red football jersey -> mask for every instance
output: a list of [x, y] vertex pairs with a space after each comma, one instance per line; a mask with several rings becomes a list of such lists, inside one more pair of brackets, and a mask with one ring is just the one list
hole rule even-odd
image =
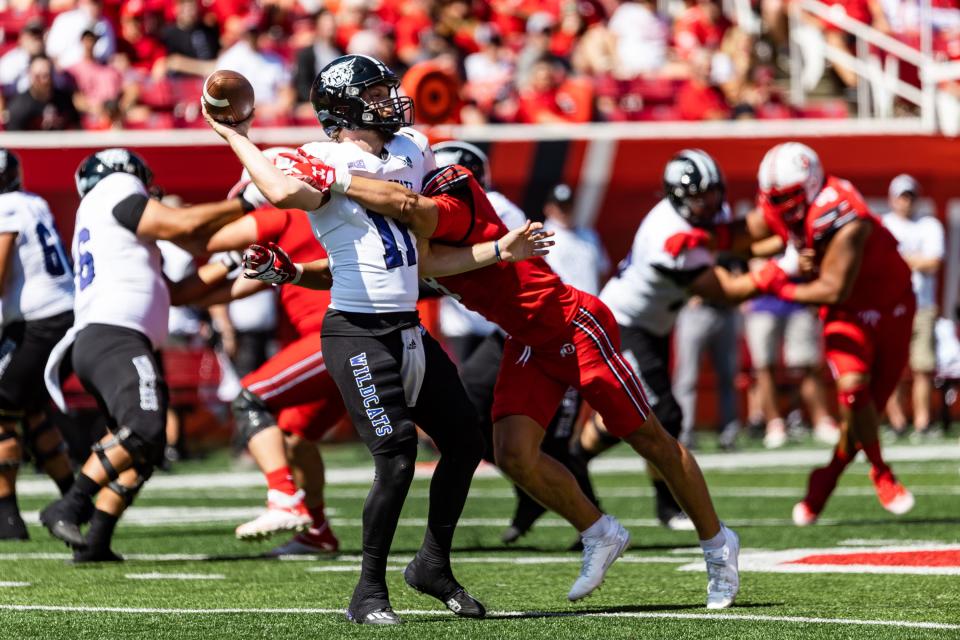
[[[271, 241], [281, 246], [295, 262], [309, 262], [327, 257], [326, 253], [314, 235], [309, 219], [303, 211], [291, 210], [261, 209], [251, 214], [255, 218], [257, 229], [257, 242], [261, 244]], [[319, 331], [330, 300], [330, 291], [314, 290], [296, 286], [284, 286], [280, 288], [280, 305], [299, 335]]]
[[[496, 323], [513, 338], [525, 345], [534, 347], [547, 342], [567, 328], [577, 312], [577, 291], [562, 282], [541, 257], [515, 263], [501, 263], [466, 273], [435, 279], [441, 292], [454, 295], [466, 306]], [[431, 240], [458, 246], [467, 246], [498, 239], [508, 232], [479, 184], [471, 176], [467, 185], [433, 197], [439, 209], [440, 222]]]
[[[873, 228], [867, 240], [859, 272], [847, 300], [835, 306], [840, 309], [855, 311], [871, 309], [888, 309], [902, 303], [905, 297], [912, 294], [911, 275], [910, 269], [899, 254], [897, 241], [869, 209], [860, 193], [849, 181], [828, 175], [823, 187], [812, 204], [808, 208], [805, 218], [802, 248], [813, 248], [816, 253], [816, 263], [820, 262], [833, 235], [845, 224], [860, 219], [869, 221]], [[787, 242], [791, 241], [791, 235], [780, 218], [773, 216], [766, 209], [764, 213], [769, 227]], [[793, 237], [795, 243], [800, 239]]]

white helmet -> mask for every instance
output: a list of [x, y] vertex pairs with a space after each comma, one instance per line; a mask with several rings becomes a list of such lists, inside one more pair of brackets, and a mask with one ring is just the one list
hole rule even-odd
[[787, 223], [793, 223], [799, 221], [824, 185], [824, 172], [818, 155], [808, 146], [795, 142], [788, 142], [777, 145], [768, 151], [761, 163], [758, 174], [760, 205], [773, 211], [784, 218]]

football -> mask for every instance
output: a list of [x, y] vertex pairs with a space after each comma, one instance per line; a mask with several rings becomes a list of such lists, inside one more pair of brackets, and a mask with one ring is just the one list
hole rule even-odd
[[202, 96], [207, 111], [214, 120], [226, 124], [235, 124], [243, 121], [250, 117], [254, 109], [255, 96], [253, 88], [249, 81], [241, 74], [231, 70], [218, 70], [209, 76], [204, 82]]

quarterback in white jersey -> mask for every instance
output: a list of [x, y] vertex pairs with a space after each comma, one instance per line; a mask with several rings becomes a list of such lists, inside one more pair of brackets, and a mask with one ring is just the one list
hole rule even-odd
[[41, 197], [23, 190], [20, 162], [16, 155], [5, 149], [0, 149], [0, 307], [2, 311], [0, 342], [0, 539], [28, 539], [28, 533], [16, 503], [15, 481], [25, 447], [36, 462], [54, 479], [63, 494], [74, 481], [63, 440], [58, 429], [47, 417], [45, 409], [48, 399], [43, 387], [43, 369], [51, 350], [73, 323], [73, 290], [72, 273], [48, 205]]
[[[241, 198], [180, 209], [168, 207], [148, 195], [153, 175], [140, 156], [125, 149], [105, 149], [86, 158], [77, 170], [76, 181], [81, 198], [73, 241], [76, 292], [75, 325], [54, 349], [46, 368], [47, 388], [63, 407], [59, 381], [61, 362], [68, 358], [81, 383], [98, 401], [107, 418], [108, 434], [96, 445], [67, 494], [41, 511], [41, 523], [56, 537], [75, 549], [76, 562], [120, 561], [109, 547], [118, 518], [162, 458], [165, 442], [165, 426], [168, 395], [157, 351], [166, 338], [170, 304], [185, 304], [208, 293], [225, 278], [230, 265], [209, 264], [181, 282], [169, 283], [164, 279], [157, 240], [170, 240], [189, 250], [203, 252], [209, 235], [253, 207]], [[91, 522], [85, 537], [80, 526]], [[98, 493], [95, 506], [91, 498]]]
[[[484, 446], [475, 413], [452, 364], [440, 345], [420, 325], [416, 310], [419, 275], [457, 273], [491, 264], [504, 256], [494, 241], [482, 247], [432, 249], [416, 242], [404, 225], [371, 213], [343, 195], [354, 173], [384, 180], [394, 180], [417, 192], [434, 164], [425, 137], [405, 127], [412, 125], [413, 100], [398, 94], [400, 79], [380, 61], [363, 55], [345, 55], [322, 68], [311, 89], [311, 101], [327, 136], [336, 142], [305, 145], [291, 168], [281, 172], [246, 136], [250, 122], [227, 126], [205, 115], [210, 126], [229, 143], [265, 197], [277, 207], [303, 209], [309, 213], [318, 239], [323, 243], [333, 277], [332, 300], [322, 327], [322, 354], [357, 431], [373, 455], [377, 474], [363, 511], [363, 558], [360, 578], [347, 609], [348, 620], [365, 624], [396, 624], [400, 622], [390, 604], [385, 577], [388, 552], [410, 484], [417, 451], [416, 423], [433, 438], [442, 453], [431, 484], [431, 502], [424, 544], [403, 575], [408, 585], [441, 601], [458, 616], [483, 618], [486, 609], [455, 580], [450, 563], [451, 540]], [[276, 248], [248, 248], [250, 276], [286, 283], [290, 259]], [[326, 179], [331, 173], [338, 182], [334, 190]], [[301, 265], [293, 281], [299, 281], [304, 272]]]

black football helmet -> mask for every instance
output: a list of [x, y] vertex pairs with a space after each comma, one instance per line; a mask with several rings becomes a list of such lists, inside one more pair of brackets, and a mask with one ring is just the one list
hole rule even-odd
[[113, 173], [122, 172], [131, 174], [141, 180], [146, 188], [150, 189], [153, 179], [153, 174], [145, 162], [138, 154], [123, 148], [111, 148], [96, 152], [83, 160], [76, 171], [75, 178], [77, 189], [81, 198], [91, 191], [100, 180]]
[[[336, 129], [376, 129], [393, 134], [402, 127], [413, 125], [414, 105], [412, 98], [399, 95], [397, 90], [401, 79], [379, 60], [368, 56], [351, 54], [337, 58], [324, 67], [316, 77], [311, 88], [311, 102], [325, 133], [331, 137]], [[362, 91], [377, 85], [385, 85], [389, 90], [389, 97], [368, 103], [361, 97]]]
[[700, 227], [710, 226], [718, 213], [722, 210], [725, 198], [725, 181], [717, 163], [710, 155], [699, 149], [684, 149], [672, 158], [665, 167], [663, 181], [666, 196], [678, 213], [692, 225]]
[[488, 157], [481, 149], [470, 143], [459, 141], [449, 141], [436, 144], [431, 147], [438, 167], [443, 167], [456, 164], [464, 167], [470, 171], [474, 177], [485, 189], [489, 189], [489, 181], [490, 171]]
[[7, 193], [21, 190], [22, 186], [22, 177], [20, 161], [16, 154], [9, 150], [4, 148], [0, 148], [0, 193]]

